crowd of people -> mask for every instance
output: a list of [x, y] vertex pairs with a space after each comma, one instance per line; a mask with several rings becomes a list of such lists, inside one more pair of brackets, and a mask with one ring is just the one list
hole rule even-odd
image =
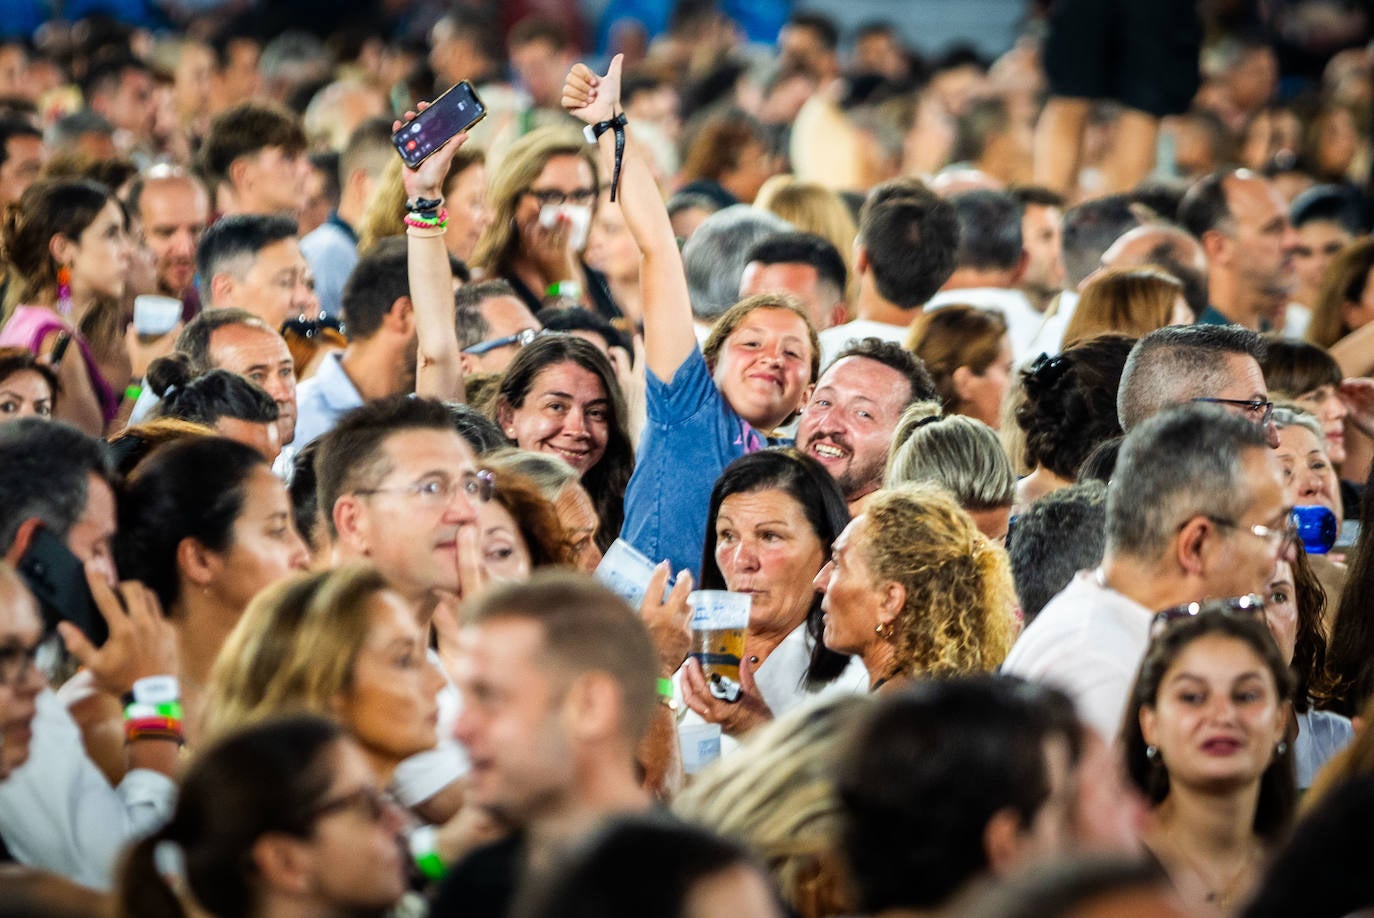
[[[581, 14], [484, 3], [342, 3], [333, 30], [316, 4], [130, 3], [0, 44], [0, 915], [38, 916], [781, 916], [1331, 915], [1374, 908], [1365, 866], [1374, 815], [1374, 264], [1373, 21], [1342, 4], [1028, 3], [1025, 36], [993, 62], [967, 50], [922, 58], [888, 22], [845, 33], [820, 13], [792, 13], [771, 45], [753, 44], [711, 0], [678, 0], [662, 33], [611, 3], [604, 58], [583, 52]], [[462, 79], [474, 86], [486, 114], [412, 165], [397, 154], [444, 91]], [[703, 608], [747, 606], [735, 649], [703, 650]]]

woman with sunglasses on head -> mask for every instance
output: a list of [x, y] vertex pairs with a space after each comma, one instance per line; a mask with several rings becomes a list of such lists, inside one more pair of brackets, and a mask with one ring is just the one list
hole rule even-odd
[[1121, 730], [1129, 777], [1152, 805], [1154, 821], [1143, 837], [1148, 850], [1162, 863], [1193, 914], [1232, 914], [1259, 881], [1268, 853], [1290, 823], [1295, 800], [1292, 760], [1286, 736], [1291, 713], [1292, 677], [1265, 624], [1263, 604], [1256, 596], [1196, 603], [1158, 613], [1152, 626], [1152, 640], [1138, 675]]
[[406, 894], [406, 870], [400, 842], [404, 816], [383, 796], [365, 753], [337, 724], [312, 715], [269, 720], [228, 735], [202, 753], [186, 773], [172, 821], [131, 848], [118, 877], [117, 915], [143, 918], [208, 914], [221, 918], [273, 918], [277, 916], [382, 916]]

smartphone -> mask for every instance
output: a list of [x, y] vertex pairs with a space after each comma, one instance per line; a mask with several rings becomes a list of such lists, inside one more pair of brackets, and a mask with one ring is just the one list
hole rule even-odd
[[56, 624], [65, 620], [75, 624], [96, 647], [102, 645], [108, 636], [108, 624], [96, 605], [87, 583], [84, 565], [53, 532], [40, 524], [36, 529], [27, 549], [19, 561], [17, 569], [41, 608], [46, 633], [55, 630]]
[[462, 80], [440, 96], [415, 118], [392, 135], [392, 142], [406, 164], [413, 170], [455, 135], [471, 128], [486, 116], [487, 109], [468, 82]]
[[54, 375], [60, 371], [61, 364], [67, 350], [71, 343], [72, 337], [70, 333], [64, 331], [59, 334], [57, 338], [54, 346], [49, 356], [48, 364]]

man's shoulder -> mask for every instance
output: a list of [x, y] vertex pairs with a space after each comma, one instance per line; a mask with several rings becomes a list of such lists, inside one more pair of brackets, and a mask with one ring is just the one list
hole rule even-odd
[[522, 833], [515, 833], [474, 850], [455, 864], [445, 876], [429, 912], [435, 918], [458, 916], [465, 918], [504, 918], [509, 912], [524, 868], [525, 840]]

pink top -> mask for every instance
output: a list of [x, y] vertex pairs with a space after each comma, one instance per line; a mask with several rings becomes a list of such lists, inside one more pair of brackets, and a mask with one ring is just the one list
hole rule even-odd
[[108, 423], [117, 416], [119, 401], [111, 387], [101, 374], [88, 344], [82, 335], [49, 308], [23, 305], [17, 307], [10, 318], [0, 330], [0, 345], [22, 347], [37, 355], [43, 340], [55, 331], [68, 331], [79, 349], [87, 370], [94, 391], [99, 401], [103, 418]]

